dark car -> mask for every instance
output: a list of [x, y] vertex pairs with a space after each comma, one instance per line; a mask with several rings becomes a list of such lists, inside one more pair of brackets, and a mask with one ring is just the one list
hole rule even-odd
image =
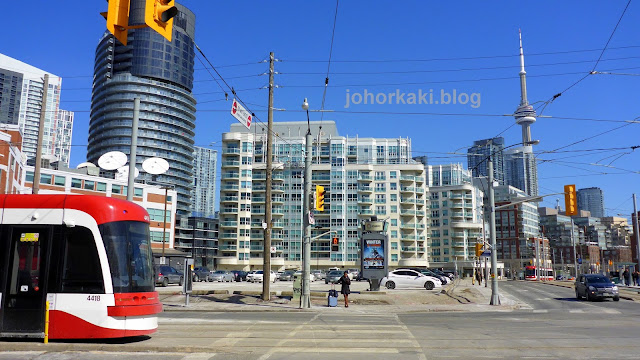
[[171, 266], [165, 265], [154, 266], [154, 270], [156, 275], [155, 280], [156, 284], [160, 284], [165, 287], [171, 284], [175, 284], [182, 285], [183, 281], [183, 274]]
[[342, 277], [344, 272], [342, 271], [337, 270], [333, 270], [329, 272], [328, 272], [325, 278], [325, 284], [331, 283], [335, 283], [336, 282]]
[[248, 273], [245, 271], [238, 270], [234, 270], [230, 272], [232, 272], [234, 281], [238, 282], [245, 281]]
[[210, 276], [210, 270], [206, 267], [195, 267], [193, 271], [193, 280], [194, 282], [203, 281], [208, 281], [208, 282], [212, 281], [212, 280]]
[[442, 283], [443, 286], [452, 280], [447, 276], [441, 275], [434, 272], [430, 270], [426, 269], [421, 269], [420, 272], [425, 275], [435, 277], [439, 279]]
[[597, 299], [611, 298], [615, 301], [619, 301], [619, 289], [611, 280], [604, 275], [598, 274], [580, 274], [575, 283], [575, 291], [576, 297], [579, 301], [584, 296], [589, 302]]
[[291, 270], [285, 270], [280, 276], [279, 280], [282, 281], [293, 281], [294, 279], [294, 277], [295, 271]]

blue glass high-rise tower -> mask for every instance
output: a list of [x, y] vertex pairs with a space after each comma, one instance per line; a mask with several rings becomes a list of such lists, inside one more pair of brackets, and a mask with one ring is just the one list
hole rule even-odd
[[[130, 151], [133, 110], [133, 98], [141, 98], [137, 147], [136, 165], [140, 170], [143, 160], [153, 157], [165, 158], [170, 164], [170, 170], [157, 177], [157, 181], [175, 185], [177, 193], [178, 214], [187, 214], [189, 210], [191, 185], [193, 180], [193, 160], [196, 101], [192, 95], [194, 64], [195, 15], [183, 6], [177, 5], [179, 12], [174, 19], [171, 43], [149, 28], [129, 30], [127, 47], [123, 45], [108, 32], [104, 33], [96, 49], [87, 156], [88, 161], [96, 163], [100, 156], [110, 151], [121, 151], [128, 155]], [[144, 23], [143, 15], [144, 1], [131, 1], [130, 24]], [[151, 180], [151, 175], [141, 172], [136, 181]]]

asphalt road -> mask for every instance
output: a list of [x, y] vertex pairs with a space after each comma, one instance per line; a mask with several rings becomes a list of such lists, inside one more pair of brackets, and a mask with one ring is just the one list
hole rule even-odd
[[159, 317], [160, 330], [149, 338], [126, 342], [90, 343], [54, 343], [49, 349], [34, 343], [33, 352], [0, 352], [0, 359], [74, 359], [79, 358], [92, 360], [121, 358], [156, 359], [307, 359], [453, 359], [523, 359], [530, 358], [561, 359], [637, 359], [640, 352], [640, 344], [638, 340], [640, 305], [628, 300], [595, 302], [576, 301], [572, 289], [536, 283], [507, 281], [499, 284], [505, 298], [517, 301], [524, 307], [516, 311], [450, 312], [383, 314], [350, 313], [347, 308], [335, 313], [297, 313], [252, 312], [238, 313], [195, 312], [165, 312]]

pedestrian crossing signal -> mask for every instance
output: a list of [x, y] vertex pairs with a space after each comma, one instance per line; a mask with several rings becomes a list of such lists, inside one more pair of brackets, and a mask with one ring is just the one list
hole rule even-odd
[[338, 252], [339, 250], [339, 238], [337, 237], [333, 237], [332, 240], [331, 247], [331, 251], [334, 252]]

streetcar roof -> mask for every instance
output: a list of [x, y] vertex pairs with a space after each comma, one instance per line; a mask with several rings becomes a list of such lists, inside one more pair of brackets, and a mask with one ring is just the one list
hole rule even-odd
[[36, 195], [26, 194], [2, 194], [0, 197], [0, 203], [3, 209], [72, 209], [84, 212], [92, 216], [96, 221], [98, 225], [110, 222], [123, 221], [137, 221], [149, 223], [149, 216], [147, 211], [142, 207], [132, 202], [110, 197], [90, 195], [60, 194], [40, 194]]

